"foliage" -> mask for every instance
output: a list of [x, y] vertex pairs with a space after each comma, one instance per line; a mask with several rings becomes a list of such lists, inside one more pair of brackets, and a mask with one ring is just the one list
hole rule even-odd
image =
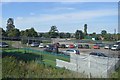
[[107, 31], [106, 30], [102, 30], [101, 33], [101, 35], [103, 35], [107, 34]]
[[15, 28], [13, 29], [11, 29], [8, 31], [7, 32], [8, 37], [19, 37], [20, 36], [20, 32], [19, 29]]
[[84, 27], [84, 35], [87, 35], [87, 24], [85, 24]]
[[26, 29], [25, 31], [21, 31], [21, 36], [24, 37], [37, 37], [38, 36], [37, 32], [33, 29], [35, 28], [30, 28], [32, 29]]
[[75, 34], [75, 38], [78, 39], [83, 39], [84, 37], [84, 35], [82, 31], [80, 30], [76, 30]]
[[1, 34], [3, 38], [4, 37], [7, 36], [6, 31], [2, 28], [0, 28], [0, 36]]
[[70, 38], [71, 36], [71, 34], [70, 33], [66, 33], [63, 32], [59, 33], [60, 38]]
[[49, 32], [50, 39], [51, 38], [57, 38], [59, 35], [58, 30], [56, 26], [52, 26]]
[[6, 26], [7, 30], [8, 31], [15, 28], [14, 23], [14, 22], [13, 18], [9, 18], [7, 21], [7, 28]]
[[49, 66], [43, 64], [39, 64], [34, 61], [30, 61], [26, 62], [19, 60], [21, 61], [16, 60], [16, 58], [12, 57], [4, 57], [2, 61], [3, 61], [2, 64], [2, 66], [4, 66], [2, 70], [3, 74], [2, 75], [3, 78], [74, 78], [81, 77], [79, 78], [85, 77], [83, 74], [77, 73], [67, 70], [66, 70], [63, 68], [59, 69], [61, 68], [57, 68]]

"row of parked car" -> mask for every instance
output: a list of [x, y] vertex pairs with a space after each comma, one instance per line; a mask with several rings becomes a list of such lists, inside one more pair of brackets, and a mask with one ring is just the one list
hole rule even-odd
[[109, 44], [105, 46], [104, 49], [108, 49], [115, 50], [120, 50], [120, 44]]

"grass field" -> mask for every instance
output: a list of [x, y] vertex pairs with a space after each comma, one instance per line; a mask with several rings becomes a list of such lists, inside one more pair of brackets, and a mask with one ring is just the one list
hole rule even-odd
[[43, 57], [43, 61], [44, 63], [55, 67], [56, 65], [56, 59], [62, 59], [60, 60], [70, 61], [69, 57], [67, 56], [54, 54], [49, 52], [39, 51], [40, 50], [26, 49], [3, 49], [3, 55], [8, 56], [13, 56], [17, 58], [21, 57], [23, 60], [27, 60], [25, 59], [30, 60], [35, 60], [37, 58], [39, 61], [39, 57], [35, 57], [38, 56], [42, 55]]

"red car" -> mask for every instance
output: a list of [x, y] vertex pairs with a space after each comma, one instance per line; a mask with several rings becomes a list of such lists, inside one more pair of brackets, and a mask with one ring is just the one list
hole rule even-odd
[[70, 44], [69, 47], [70, 48], [75, 48], [74, 44]]
[[93, 48], [96, 49], [100, 49], [99, 45], [94, 45]]

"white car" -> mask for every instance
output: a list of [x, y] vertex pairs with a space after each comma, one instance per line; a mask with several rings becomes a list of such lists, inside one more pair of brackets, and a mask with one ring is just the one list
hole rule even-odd
[[110, 49], [113, 50], [120, 50], [120, 45], [112, 45], [114, 46]]
[[31, 47], [38, 47], [39, 45], [39, 43], [35, 42], [34, 41], [31, 45]]
[[67, 49], [68, 47], [69, 49], [69, 44], [65, 44]]
[[79, 56], [80, 52], [81, 51], [73, 49], [70, 49], [60, 52], [66, 55], [74, 54], [78, 54]]
[[42, 42], [39, 46], [39, 48], [44, 48], [45, 46], [45, 44], [44, 46]]
[[5, 42], [0, 42], [0, 47], [4, 48], [10, 46]]

